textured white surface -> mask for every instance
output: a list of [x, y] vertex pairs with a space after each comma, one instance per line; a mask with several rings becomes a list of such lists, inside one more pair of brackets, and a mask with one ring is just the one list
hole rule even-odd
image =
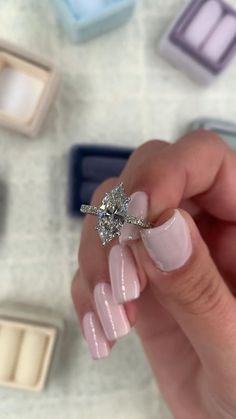
[[[229, 70], [225, 76], [207, 90], [196, 85], [166, 63], [157, 55], [157, 45], [161, 35], [182, 4], [182, 0], [140, 0], [135, 16], [129, 25], [84, 45], [71, 45], [57, 23], [55, 9], [51, 0], [0, 0], [1, 12], [0, 18], [1, 36], [52, 59], [60, 66], [62, 74], [62, 88], [41, 135], [33, 141], [0, 129], [0, 199], [1, 203], [0, 232], [0, 270], [1, 274], [0, 293], [1, 301], [10, 300], [52, 307], [65, 317], [67, 326], [59, 368], [46, 391], [40, 395], [16, 392], [4, 389], [0, 389], [0, 419], [111, 419], [167, 419], [167, 415], [136, 337], [131, 336], [118, 344], [108, 361], [95, 363], [90, 359], [82, 340], [70, 298], [70, 281], [75, 269], [80, 225], [67, 217], [65, 207], [67, 179], [67, 155], [69, 147], [76, 142], [113, 143], [135, 147], [150, 138], [157, 137], [173, 141], [186, 129], [186, 125], [196, 117], [205, 116], [218, 117], [234, 120], [236, 105], [235, 87], [236, 62]], [[236, 5], [235, 0], [230, 3]]]

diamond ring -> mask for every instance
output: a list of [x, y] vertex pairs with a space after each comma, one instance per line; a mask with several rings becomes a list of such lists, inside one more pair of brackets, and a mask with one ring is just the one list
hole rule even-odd
[[88, 205], [82, 205], [80, 209], [82, 213], [98, 216], [97, 224], [96, 229], [98, 232], [102, 242], [104, 246], [108, 243], [114, 238], [120, 236], [122, 228], [124, 224], [132, 224], [137, 226], [141, 228], [151, 228], [152, 224], [141, 218], [135, 217], [128, 214], [128, 205], [130, 201], [130, 198], [126, 196], [123, 183], [120, 183], [118, 186], [106, 194], [102, 202], [100, 207], [96, 207]]

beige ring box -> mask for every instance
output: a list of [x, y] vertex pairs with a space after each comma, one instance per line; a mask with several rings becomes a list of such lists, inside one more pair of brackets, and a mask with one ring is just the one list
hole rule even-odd
[[55, 98], [58, 89], [59, 81], [59, 75], [55, 66], [47, 60], [38, 57], [28, 52], [5, 41], [0, 40], [0, 125], [19, 132], [28, 136], [33, 137], [37, 135], [47, 115], [50, 106]]
[[29, 390], [39, 392], [45, 388], [48, 378], [57, 357], [60, 345], [62, 333], [64, 328], [63, 320], [51, 312], [43, 311], [37, 309], [24, 306], [14, 305], [8, 305], [0, 307], [0, 385], [21, 390]]

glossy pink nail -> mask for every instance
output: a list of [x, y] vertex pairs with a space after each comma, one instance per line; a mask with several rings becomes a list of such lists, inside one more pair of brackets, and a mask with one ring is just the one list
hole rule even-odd
[[156, 265], [163, 271], [172, 271], [180, 268], [185, 264], [192, 254], [192, 243], [189, 228], [185, 220], [179, 211], [175, 210], [173, 215], [170, 219], [160, 226], [147, 230], [143, 229], [141, 234], [143, 242], [150, 256]]
[[[130, 215], [140, 218], [144, 218], [144, 220], [147, 216], [148, 210], [148, 195], [144, 192], [140, 192], [138, 191], [131, 195], [131, 200], [128, 207], [128, 211]], [[136, 226], [127, 224], [123, 226], [121, 231], [121, 235], [119, 239], [120, 243], [123, 244], [128, 241], [131, 240], [136, 240], [140, 238], [140, 229]]]
[[83, 327], [84, 335], [88, 345], [88, 347], [93, 358], [94, 359], [101, 359], [106, 357], [109, 355], [110, 351], [109, 343], [108, 342], [97, 317], [95, 313], [89, 312], [84, 315], [83, 321]]
[[111, 283], [114, 300], [119, 304], [134, 300], [138, 298], [140, 294], [140, 285], [136, 267], [132, 254], [130, 250], [127, 246], [115, 245], [111, 250], [109, 256], [109, 267]]
[[114, 300], [110, 284], [106, 283], [100, 283], [95, 287], [94, 294], [95, 302], [99, 318], [104, 330], [106, 336], [109, 341], [113, 341], [119, 338], [128, 334], [130, 330], [130, 325], [124, 308], [122, 305], [118, 305]]

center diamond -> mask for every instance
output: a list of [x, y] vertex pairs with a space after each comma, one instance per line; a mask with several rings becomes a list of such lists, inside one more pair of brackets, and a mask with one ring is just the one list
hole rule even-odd
[[96, 229], [98, 230], [101, 240], [104, 246], [114, 238], [120, 236], [121, 232], [121, 229], [125, 222], [126, 216], [128, 213], [128, 204], [131, 198], [127, 198], [125, 194], [123, 183], [122, 183], [105, 195], [105, 197], [102, 202], [102, 205], [99, 207], [98, 220]]

